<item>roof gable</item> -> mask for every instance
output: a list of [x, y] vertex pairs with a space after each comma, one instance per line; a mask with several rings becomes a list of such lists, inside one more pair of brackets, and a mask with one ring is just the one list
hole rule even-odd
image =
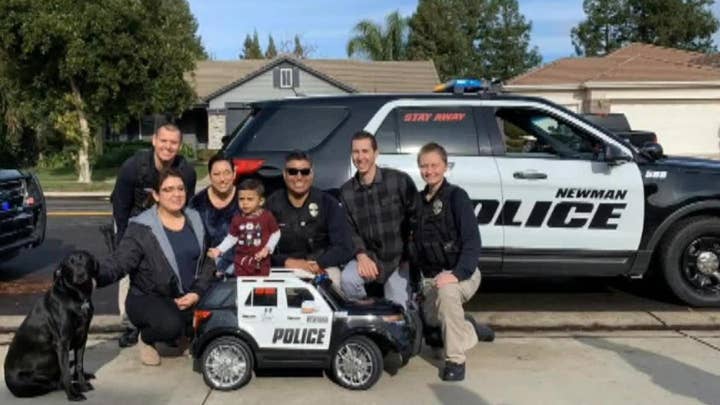
[[288, 55], [283, 55], [271, 60], [199, 61], [194, 72], [186, 77], [202, 100], [207, 101], [218, 96], [283, 64], [290, 64], [335, 86], [349, 92], [392, 92], [413, 93], [428, 92], [439, 80], [433, 61], [402, 61], [394, 62], [308, 59], [300, 60]]

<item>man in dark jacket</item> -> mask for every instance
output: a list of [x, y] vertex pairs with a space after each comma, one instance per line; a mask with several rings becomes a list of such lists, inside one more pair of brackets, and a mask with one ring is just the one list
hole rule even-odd
[[356, 262], [351, 259], [353, 255], [353, 245], [350, 229], [343, 206], [332, 196], [312, 186], [314, 175], [310, 156], [304, 152], [297, 151], [287, 155], [283, 177], [287, 190], [278, 190], [269, 197], [266, 207], [274, 214], [281, 230], [281, 238], [272, 255], [272, 265], [277, 266], [299, 268], [315, 273], [326, 272], [339, 288], [341, 268], [356, 272]]
[[[153, 149], [139, 151], [124, 162], [119, 171], [111, 198], [116, 233], [114, 240], [117, 245], [125, 233], [130, 218], [137, 215], [151, 205], [150, 191], [156, 182], [160, 171], [171, 167], [179, 171], [182, 175], [189, 199], [194, 193], [196, 182], [196, 174], [193, 166], [182, 157], [178, 155], [182, 142], [182, 134], [179, 128], [172, 124], [165, 124], [158, 128], [152, 138]], [[126, 331], [119, 339], [119, 347], [125, 347], [132, 346], [137, 343], [138, 331], [127, 319], [125, 308], [125, 302], [129, 286], [129, 281], [127, 277], [120, 281], [118, 292], [118, 305], [123, 324], [126, 326]]]

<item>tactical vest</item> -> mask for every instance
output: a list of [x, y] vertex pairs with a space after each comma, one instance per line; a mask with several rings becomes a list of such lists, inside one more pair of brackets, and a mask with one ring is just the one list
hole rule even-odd
[[443, 270], [451, 270], [456, 266], [461, 249], [461, 243], [452, 210], [452, 200], [457, 189], [456, 186], [446, 183], [430, 201], [426, 201], [423, 195], [421, 203], [417, 227], [417, 231], [414, 236], [418, 256], [416, 265], [420, 267], [425, 277], [433, 277]]
[[277, 197], [282, 198], [281, 203], [274, 203], [269, 207], [272, 211], [281, 227], [281, 238], [277, 246], [277, 251], [292, 257], [301, 257], [311, 260], [317, 260], [327, 249], [330, 243], [328, 232], [328, 222], [326, 208], [323, 203], [323, 195], [321, 191], [311, 187], [309, 197], [301, 208], [294, 208], [287, 200], [287, 196], [283, 193]]

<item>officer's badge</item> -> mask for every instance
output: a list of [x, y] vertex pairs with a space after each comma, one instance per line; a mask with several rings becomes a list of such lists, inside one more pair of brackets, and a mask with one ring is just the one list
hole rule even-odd
[[307, 224], [306, 223], [305, 221], [301, 221], [300, 224], [301, 227], [303, 227]]
[[313, 202], [311, 202], [308, 206], [308, 210], [310, 215], [314, 218], [318, 216], [319, 212], [319, 208], [317, 204]]
[[432, 206], [433, 214], [435, 215], [439, 215], [442, 211], [443, 207], [443, 203], [441, 200], [437, 199], [433, 202]]

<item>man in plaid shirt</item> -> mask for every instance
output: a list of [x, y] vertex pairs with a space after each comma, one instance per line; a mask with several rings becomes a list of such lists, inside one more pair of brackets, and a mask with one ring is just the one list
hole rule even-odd
[[418, 192], [414, 183], [407, 173], [387, 168], [381, 168], [376, 165], [376, 160], [379, 153], [375, 137], [368, 132], [362, 131], [355, 134], [352, 139], [352, 161], [357, 170], [356, 174], [340, 188], [342, 202], [346, 209], [353, 233], [357, 271], [343, 271], [341, 286], [348, 297], [354, 299], [362, 299], [366, 297], [365, 283], [375, 282], [383, 284], [385, 297], [405, 307], [408, 301], [410, 288], [407, 255], [408, 240], [416, 216]]

